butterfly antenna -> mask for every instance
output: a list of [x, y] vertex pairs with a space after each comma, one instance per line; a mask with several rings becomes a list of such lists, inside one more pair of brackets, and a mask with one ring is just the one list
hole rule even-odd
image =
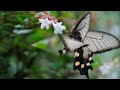
[[78, 17], [80, 16], [80, 12], [77, 12], [76, 19], [76, 25], [78, 22]]
[[[77, 25], [78, 21], [78, 19], [79, 13], [75, 12], [76, 13], [75, 17], [76, 23], [75, 21], [76, 24], [74, 25]], [[74, 35], [74, 34], [76, 26], [75, 27], [73, 29], [73, 37]]]
[[76, 23], [75, 26], [77, 23], [78, 14], [76, 17]]

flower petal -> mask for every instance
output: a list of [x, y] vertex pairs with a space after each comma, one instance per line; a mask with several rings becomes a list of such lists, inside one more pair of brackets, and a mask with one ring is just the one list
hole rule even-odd
[[62, 25], [61, 26], [62, 22], [60, 22], [58, 23], [57, 21], [57, 25], [62, 31], [66, 29], [66, 27]]
[[42, 29], [46, 26], [44, 24], [41, 24], [41, 29]]
[[46, 29], [49, 29], [49, 26], [52, 22], [48, 20], [48, 18], [44, 19], [39, 19], [39, 21], [41, 24], [41, 28], [42, 30], [45, 26]]
[[46, 29], [49, 29], [49, 25], [46, 25]]
[[54, 31], [55, 34], [62, 34], [62, 31], [59, 29], [57, 27]]
[[44, 22], [44, 19], [39, 19], [40, 24], [41, 23]]
[[64, 26], [62, 26], [62, 30], [65, 30], [67, 28]]

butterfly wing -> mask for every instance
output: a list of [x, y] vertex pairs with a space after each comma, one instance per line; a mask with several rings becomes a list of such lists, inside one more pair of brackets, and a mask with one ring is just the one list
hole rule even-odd
[[104, 52], [109, 51], [113, 49], [120, 48], [120, 41], [114, 36], [105, 32], [99, 31], [91, 31], [89, 32], [88, 33], [86, 37], [85, 36], [84, 42], [85, 44], [89, 44], [89, 47], [88, 45], [85, 49], [84, 47], [85, 51], [85, 52], [90, 53], [90, 52], [95, 53], [95, 54]]
[[[93, 70], [91, 63], [93, 62], [91, 62], [92, 60], [89, 61], [89, 58], [84, 58], [83, 56], [84, 52], [84, 48], [82, 47], [75, 49], [74, 54], [74, 62], [73, 67], [75, 71], [76, 69], [79, 70], [81, 75], [86, 75], [89, 80], [88, 70], [90, 69]], [[88, 56], [91, 57], [93, 56]]]
[[62, 35], [60, 36], [66, 49], [68, 49], [72, 52], [76, 49], [80, 47], [87, 46], [87, 44], [84, 44], [84, 43], [74, 39], [75, 38], [69, 38], [69, 37], [65, 35]]
[[[89, 28], [90, 18], [91, 14], [89, 13], [87, 13], [78, 23], [74, 29], [73, 30], [74, 34], [73, 32], [73, 36], [75, 37], [71, 38], [66, 37], [62, 38], [62, 39], [64, 46], [70, 49], [70, 51], [74, 51], [74, 56], [75, 54], [74, 61], [74, 66], [73, 64], [74, 69], [78, 69], [80, 71], [81, 75], [86, 75], [88, 79], [89, 78], [88, 74], [88, 70], [91, 69], [91, 70], [93, 69], [91, 65], [92, 61], [93, 63], [92, 56], [93, 54], [100, 53], [111, 50], [117, 48], [119, 48], [120, 46], [120, 41], [114, 36], [110, 34], [104, 32], [96, 31], [89, 31], [88, 33]], [[77, 34], [78, 32], [79, 34], [79, 35]]]
[[73, 30], [73, 36], [75, 37], [71, 38], [68, 38], [64, 36], [62, 36], [62, 39], [60, 35], [61, 40], [62, 40], [65, 47], [66, 48], [72, 49], [70, 50], [73, 51], [73, 50], [85, 45], [82, 41], [83, 41], [87, 34], [89, 29], [90, 18], [91, 14], [89, 11], [88, 13], [83, 16], [77, 24]]
[[66, 52], [69, 48], [69, 51], [74, 52], [74, 62], [73, 66], [74, 70], [78, 69], [79, 70], [81, 75], [86, 75], [87, 77], [88, 78], [89, 78], [88, 71], [90, 68], [92, 70], [91, 62], [92, 60], [89, 61], [89, 57], [92, 57], [92, 54], [90, 54], [89, 53], [88, 58], [85, 58], [83, 57], [84, 53], [84, 48], [88, 46], [88, 44], [86, 44], [77, 40], [76, 40], [73, 38], [69, 38], [68, 36], [64, 35], [59, 35], [65, 47], [65, 49], [61, 50], [59, 50], [60, 55], [61, 54], [65, 54], [63, 53]]
[[[80, 33], [81, 41], [83, 41], [88, 32], [89, 28], [90, 22], [91, 13], [89, 11], [87, 14], [83, 16], [77, 24], [75, 28], [74, 27], [73, 32], [77, 31], [77, 33]], [[76, 36], [75, 33], [74, 36]]]

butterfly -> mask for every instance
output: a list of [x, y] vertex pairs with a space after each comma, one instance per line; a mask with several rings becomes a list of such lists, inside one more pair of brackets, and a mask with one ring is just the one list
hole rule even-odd
[[89, 69], [93, 70], [92, 63], [94, 63], [92, 56], [95, 54], [97, 54], [101, 53], [115, 49], [120, 48], [120, 43], [119, 39], [112, 35], [108, 33], [101, 31], [90, 30], [89, 28], [90, 28], [91, 13], [89, 12], [87, 13], [83, 16], [72, 30], [69, 30], [68, 35], [59, 35], [60, 38], [64, 45], [64, 49], [63, 50], [59, 50], [60, 55], [62, 55], [66, 53], [70, 52], [74, 54], [74, 58], [73, 69], [75, 70], [79, 70], [81, 75], [87, 75], [85, 76], [89, 79], [88, 71]]

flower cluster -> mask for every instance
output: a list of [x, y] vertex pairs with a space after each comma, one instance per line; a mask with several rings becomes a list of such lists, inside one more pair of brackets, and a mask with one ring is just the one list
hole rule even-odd
[[48, 28], [52, 26], [54, 29], [54, 33], [57, 34], [62, 34], [62, 31], [66, 29], [66, 28], [63, 24], [62, 26], [62, 22], [58, 22], [58, 21], [55, 17], [51, 15], [47, 12], [41, 12], [43, 13], [38, 13], [34, 16], [39, 19], [39, 21], [41, 24], [41, 29], [45, 28], [48, 29], [50, 29]]

